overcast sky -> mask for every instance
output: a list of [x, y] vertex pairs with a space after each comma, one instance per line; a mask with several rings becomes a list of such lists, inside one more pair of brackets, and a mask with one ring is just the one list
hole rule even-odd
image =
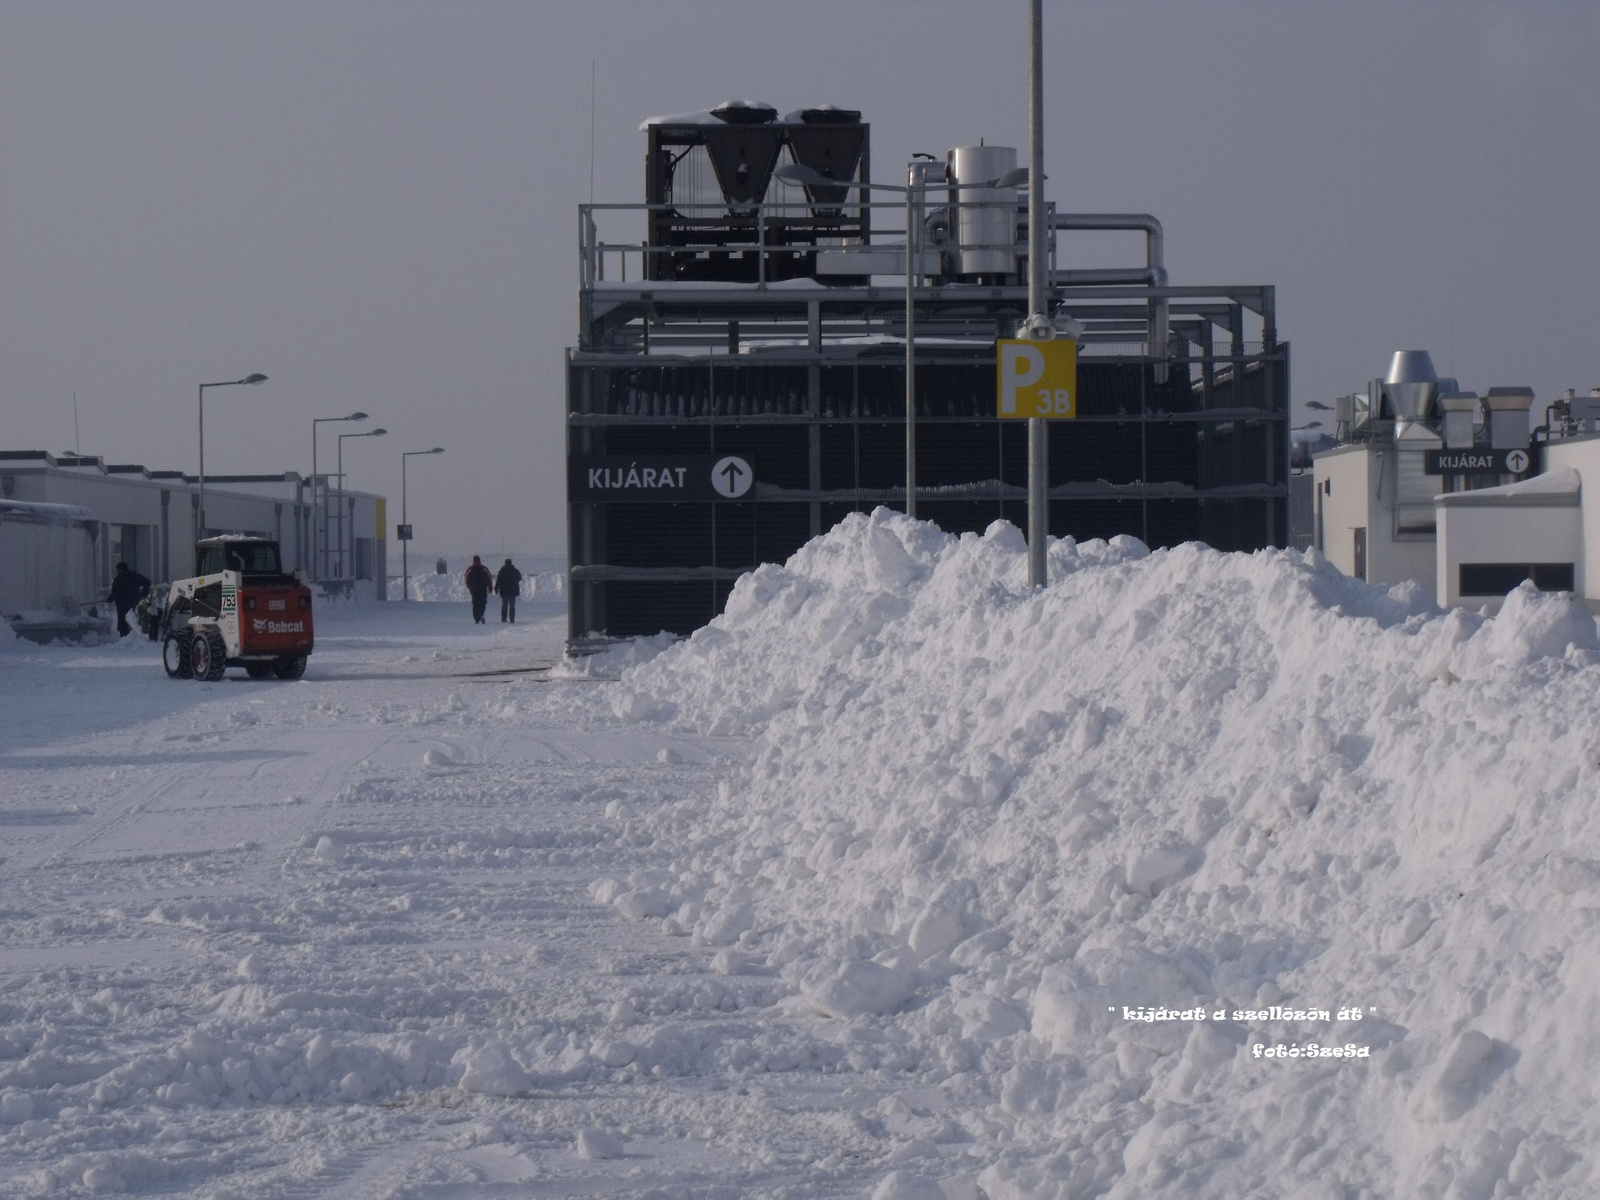
[[[861, 109], [872, 125], [876, 176], [893, 180], [909, 154], [986, 140], [1023, 146], [1026, 139], [1026, 0], [574, 3], [204, 3], [0, 2], [0, 449], [71, 450], [76, 391], [84, 452], [160, 469], [196, 469], [195, 384], [264, 371], [268, 384], [208, 393], [207, 467], [214, 472], [310, 471], [310, 419], [365, 408], [390, 436], [345, 444], [351, 486], [388, 493], [398, 519], [401, 451], [446, 445], [442, 457], [412, 461], [410, 496], [419, 549], [563, 551], [562, 349], [575, 340], [577, 205], [589, 197], [592, 63], [595, 199], [642, 201], [643, 117], [748, 97], [786, 109], [825, 102]], [[1297, 406], [1363, 386], [1397, 348], [1425, 348], [1468, 388], [1527, 383], [1547, 402], [1566, 387], [1600, 386], [1600, 4], [1570, 3], [1045, 2], [1048, 196], [1066, 209], [1151, 211], [1164, 222], [1173, 283], [1275, 283], [1281, 334], [1292, 343], [1292, 393]], [[1142, 246], [1135, 235], [1088, 244], [1088, 266], [1136, 264]]]

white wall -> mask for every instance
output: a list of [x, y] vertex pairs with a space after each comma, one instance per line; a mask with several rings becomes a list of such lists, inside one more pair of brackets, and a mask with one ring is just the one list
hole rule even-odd
[[[1569, 501], [1553, 496], [1540, 503], [1529, 503], [1530, 497], [1507, 497], [1504, 503], [1482, 502], [1470, 492], [1456, 494], [1436, 506], [1439, 534], [1436, 593], [1442, 606], [1487, 606], [1497, 611], [1505, 596], [1463, 596], [1459, 589], [1459, 568], [1462, 563], [1574, 563], [1574, 588], [1584, 594], [1583, 515], [1574, 494]], [[1475, 497], [1472, 503], [1461, 503], [1460, 497]]]
[[[1600, 435], [1560, 439], [1546, 444], [1544, 450], [1546, 471], [1568, 467], [1577, 470], [1584, 483], [1580, 491], [1581, 535], [1581, 558], [1578, 578], [1575, 582], [1579, 593], [1593, 606], [1600, 605]], [[1597, 564], [1597, 570], [1586, 570], [1587, 564]]]
[[1356, 576], [1354, 529], [1369, 525], [1371, 483], [1369, 479], [1371, 456], [1365, 446], [1349, 446], [1326, 452], [1315, 457], [1313, 469], [1315, 492], [1316, 534], [1321, 551], [1331, 564], [1347, 575]]
[[1317, 455], [1314, 464], [1323, 552], [1331, 564], [1347, 574], [1355, 576], [1355, 529], [1367, 529], [1367, 581], [1388, 586], [1412, 579], [1431, 590], [1435, 585], [1435, 538], [1395, 539], [1393, 500], [1396, 492], [1394, 454], [1368, 444], [1343, 446]]

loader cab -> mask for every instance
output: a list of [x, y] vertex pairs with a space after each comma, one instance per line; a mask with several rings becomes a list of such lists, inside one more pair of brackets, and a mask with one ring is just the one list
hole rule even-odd
[[279, 544], [269, 539], [220, 537], [202, 540], [196, 544], [196, 577], [216, 576], [225, 571], [238, 572], [246, 582], [285, 581], [288, 577], [282, 566]]

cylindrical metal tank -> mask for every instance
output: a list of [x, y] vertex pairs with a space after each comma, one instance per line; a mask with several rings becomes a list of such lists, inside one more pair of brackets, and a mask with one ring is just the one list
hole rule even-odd
[[[964, 188], [953, 193], [956, 214], [956, 239], [959, 246], [959, 273], [963, 276], [1011, 275], [1017, 272], [1017, 193], [1015, 188]], [[959, 185], [977, 184], [999, 178], [1017, 167], [1017, 152], [1014, 147], [983, 145], [951, 149], [947, 154], [948, 174], [952, 182]]]

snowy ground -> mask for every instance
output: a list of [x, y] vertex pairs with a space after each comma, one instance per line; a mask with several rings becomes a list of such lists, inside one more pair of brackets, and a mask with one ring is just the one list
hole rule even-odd
[[312, 670], [298, 683], [169, 683], [148, 646], [0, 649], [0, 929], [0, 1197], [116, 1192], [183, 1197], [866, 1196], [879, 1200], [1562, 1200], [1600, 1195], [1600, 629], [1571, 598], [1518, 590], [1493, 619], [1347, 579], [1310, 554], [1223, 555], [1194, 545], [1150, 554], [1133, 539], [1052, 545], [1049, 589], [1027, 588], [1024, 545], [1009, 525], [957, 539], [880, 510], [739, 581], [723, 617], [686, 640], [563, 664], [559, 601], [535, 595], [517, 627], [471, 627], [463, 604], [370, 604], [323, 609]]
[[495, 1196], [849, 1194], [874, 1178], [890, 1143], [861, 1116], [904, 1082], [873, 1071], [841, 1081], [818, 1062], [814, 1018], [774, 1004], [789, 993], [765, 967], [740, 965], [597, 904], [586, 889], [594, 879], [657, 866], [617, 809], [705, 791], [747, 745], [737, 737], [682, 737], [606, 718], [586, 695], [615, 685], [590, 679], [548, 680], [565, 629], [562, 609], [527, 600], [522, 624], [472, 628], [463, 605], [348, 605], [322, 609], [314, 663], [302, 683], [168, 682], [147, 643], [93, 650], [11, 647], [0, 653], [0, 785], [5, 853], [0, 982], [0, 1196], [68, 1196], [90, 1191], [205, 1197]]

